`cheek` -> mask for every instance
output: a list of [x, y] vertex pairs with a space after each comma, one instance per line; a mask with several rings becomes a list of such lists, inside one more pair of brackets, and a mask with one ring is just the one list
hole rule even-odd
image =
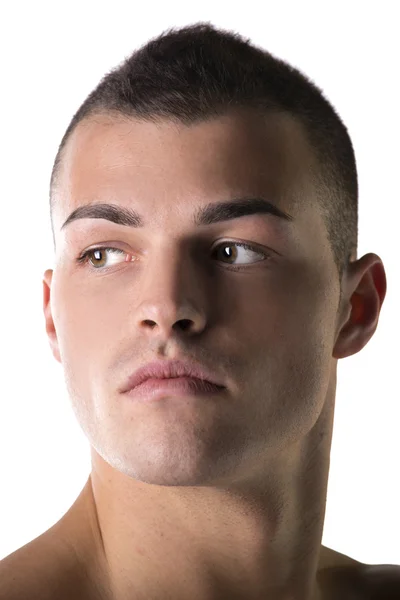
[[113, 341], [115, 345], [121, 331], [123, 320], [127, 317], [119, 310], [115, 310], [112, 303], [103, 295], [99, 294], [94, 295], [64, 284], [62, 277], [53, 279], [52, 290], [52, 312], [65, 379], [69, 394], [73, 401], [82, 406], [91, 396], [91, 386], [99, 377], [99, 373], [103, 373], [112, 359]]
[[286, 280], [285, 285], [276, 286], [276, 293], [271, 293], [271, 288], [252, 305], [251, 326], [243, 337], [242, 354], [245, 358], [244, 369], [249, 374], [241, 379], [247, 382], [247, 396], [252, 398], [251, 404], [257, 411], [252, 420], [261, 427], [267, 427], [270, 433], [269, 442], [274, 447], [281, 442], [298, 439], [306, 434], [316, 421], [323, 407], [329, 387], [332, 359], [332, 344], [336, 313], [336, 297], [327, 281], [320, 277], [308, 280], [294, 275], [292, 279]]
[[243, 348], [250, 348], [254, 346], [267, 349], [272, 346], [276, 352], [289, 353], [295, 347], [298, 352], [306, 345], [320, 344], [332, 336], [336, 317], [336, 307], [338, 291], [332, 283], [328, 273], [321, 268], [299, 260], [276, 269], [253, 281], [241, 291], [239, 296], [235, 294], [236, 304], [229, 304], [232, 321], [238, 317], [237, 324], [240, 331], [237, 336], [243, 340]]
[[301, 442], [318, 421], [326, 401], [329, 388], [330, 368], [330, 350], [316, 335], [313, 340], [309, 338], [307, 344], [286, 344], [273, 346], [264, 344], [264, 348], [260, 347], [258, 356], [248, 354], [247, 365], [248, 375], [241, 379], [246, 382], [243, 391], [243, 397], [246, 398], [247, 414], [246, 418], [251, 428], [251, 436], [261, 441], [261, 452], [285, 451], [293, 444]]
[[84, 290], [70, 290], [61, 298], [62, 309], [59, 313], [59, 325], [65, 344], [79, 354], [86, 352], [89, 348], [96, 349], [102, 341], [112, 342], [118, 332], [117, 325], [125, 319], [123, 312], [123, 304], [110, 299], [110, 295], [106, 293], [88, 293]]

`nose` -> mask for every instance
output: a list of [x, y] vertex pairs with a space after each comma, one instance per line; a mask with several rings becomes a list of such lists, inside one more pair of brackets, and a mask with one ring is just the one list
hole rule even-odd
[[[183, 317], [173, 316], [173, 311], [169, 311], [169, 315], [166, 310], [160, 311], [156, 309], [152, 311], [153, 316], [156, 312], [156, 316], [150, 319], [149, 318], [143, 319], [141, 324], [142, 328], [147, 328], [152, 331], [159, 331], [164, 337], [168, 337], [172, 331], [179, 331], [193, 333], [199, 333], [203, 328], [201, 324], [203, 320], [196, 315], [191, 318], [189, 317]], [[185, 314], [186, 314], [191, 311], [186, 311]]]
[[[202, 279], [202, 275], [193, 263], [190, 257], [183, 258], [181, 253], [164, 252], [163, 259], [152, 265], [148, 264], [145, 268], [149, 268], [149, 272], [145, 274], [141, 288], [142, 300], [139, 307], [138, 318], [138, 326], [144, 331], [152, 332], [156, 335], [168, 338], [172, 332], [185, 332], [191, 334], [198, 334], [206, 327], [207, 282]], [[212, 295], [212, 288], [207, 292]]]

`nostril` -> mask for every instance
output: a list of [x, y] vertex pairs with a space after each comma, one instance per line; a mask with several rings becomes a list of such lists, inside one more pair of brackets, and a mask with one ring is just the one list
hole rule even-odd
[[156, 323], [154, 321], [150, 320], [146, 320], [143, 322], [147, 325], [151, 325], [149, 326], [153, 329], [156, 325]]
[[190, 327], [191, 321], [187, 319], [179, 321], [179, 325], [182, 330], [186, 330]]

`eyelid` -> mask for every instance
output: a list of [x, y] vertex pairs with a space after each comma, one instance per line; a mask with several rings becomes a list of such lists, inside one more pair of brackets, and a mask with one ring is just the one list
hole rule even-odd
[[[218, 247], [226, 245], [235, 245], [249, 251], [264, 256], [259, 260], [252, 262], [239, 265], [234, 265], [226, 264], [226, 268], [234, 271], [249, 270], [250, 268], [258, 265], [258, 263], [269, 262], [272, 258], [272, 254], [280, 254], [269, 248], [259, 248], [259, 244], [230, 239], [223, 239], [216, 241], [212, 248], [212, 252]], [[89, 264], [89, 254], [98, 250], [114, 250], [116, 254], [125, 254], [132, 257], [135, 253], [119, 248], [117, 243], [114, 246], [112, 241], [105, 243], [98, 243], [82, 251], [75, 260], [78, 265], [85, 267], [92, 271], [97, 271], [105, 274], [114, 268], [112, 267], [101, 267], [97, 268]], [[119, 264], [125, 262], [135, 262], [126, 259]]]
[[[255, 242], [254, 242], [229, 238], [227, 239], [216, 240], [211, 249], [213, 250], [215, 247], [225, 243], [226, 244], [236, 244], [246, 248], [250, 250], [262, 253], [274, 253], [280, 255], [280, 253], [273, 249], [267, 246], [263, 246]], [[110, 242], [99, 242], [90, 246], [82, 251], [78, 256], [78, 258], [84, 255], [85, 252], [89, 252], [94, 251], [98, 249], [104, 249], [115, 248], [127, 253], [128, 254], [133, 254], [133, 252], [120, 247], [124, 243], [118, 242], [108, 241]]]

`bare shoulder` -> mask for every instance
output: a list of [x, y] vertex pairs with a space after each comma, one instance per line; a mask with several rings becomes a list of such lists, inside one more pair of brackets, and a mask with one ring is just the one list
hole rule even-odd
[[46, 532], [4, 558], [0, 562], [0, 600], [46, 600], [79, 598], [78, 590], [80, 582], [80, 574], [74, 564], [73, 557], [60, 539], [56, 539], [50, 532]]
[[107, 577], [107, 566], [98, 548], [102, 544], [91, 514], [86, 507], [88, 489], [86, 485], [77, 500], [59, 521], [42, 534], [0, 561], [0, 600], [109, 600], [112, 596]]
[[323, 600], [354, 600], [400, 600], [400, 565], [388, 564], [369, 565], [345, 555], [326, 548], [321, 555], [320, 568], [317, 575], [319, 584], [323, 592]]
[[361, 569], [361, 575], [363, 582], [371, 597], [371, 600], [400, 600], [400, 565], [390, 564], [381, 564], [379, 565], [363, 565]]

